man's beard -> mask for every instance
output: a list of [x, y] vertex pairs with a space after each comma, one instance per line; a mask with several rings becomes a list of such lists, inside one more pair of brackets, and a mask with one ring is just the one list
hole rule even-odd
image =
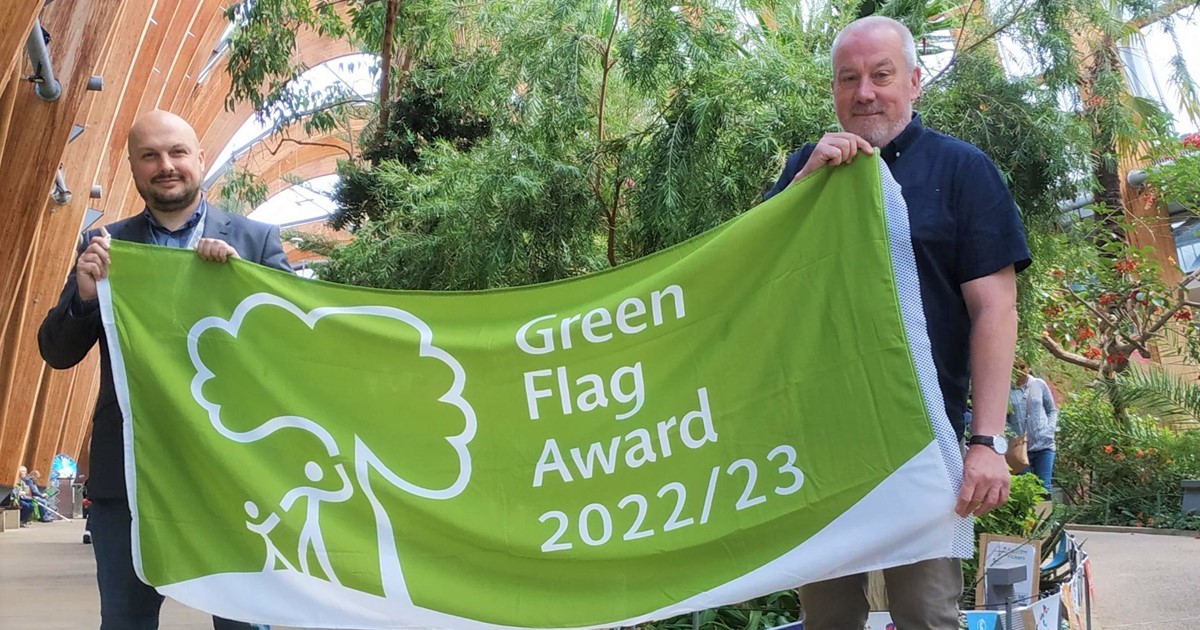
[[850, 130], [866, 140], [874, 147], [884, 147], [902, 132], [907, 125], [907, 122], [887, 120], [867, 120], [856, 123], [857, 130]]
[[199, 198], [200, 186], [186, 186], [174, 193], [165, 193], [157, 191], [151, 186], [142, 187], [138, 184], [137, 189], [149, 208], [162, 212], [175, 212], [186, 209]]

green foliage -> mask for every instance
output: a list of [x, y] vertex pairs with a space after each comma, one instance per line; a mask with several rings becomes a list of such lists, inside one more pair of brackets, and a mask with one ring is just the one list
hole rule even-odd
[[1200, 426], [1200, 387], [1195, 380], [1184, 380], [1159, 368], [1150, 368], [1142, 370], [1130, 370], [1123, 373], [1117, 378], [1104, 384], [1110, 400], [1121, 406], [1134, 409], [1153, 418], [1160, 424], [1171, 426]]
[[[634, 0], [459, 3], [447, 0], [405, 0], [396, 21], [393, 118], [381, 147], [360, 146], [369, 163], [345, 165], [337, 223], [360, 228], [364, 242], [338, 251], [323, 273], [329, 279], [411, 288], [476, 288], [565, 277], [636, 258], [704, 231], [753, 206], [776, 175], [785, 154], [837, 127], [828, 94], [830, 42], [837, 29], [854, 17], [879, 11], [911, 25], [926, 51], [947, 45], [930, 33], [959, 25], [961, 4], [902, 0], [861, 2], [852, 7], [829, 3]], [[1136, 24], [1158, 21], [1169, 27], [1173, 12], [1163, 0], [1128, 0], [1104, 4], [1079, 0], [998, 4], [971, 15], [951, 69], [928, 86], [919, 106], [928, 124], [984, 148], [1006, 175], [1026, 221], [1036, 261], [1060, 250], [1052, 238], [1058, 203], [1093, 185], [1113, 188], [1117, 148], [1161, 140], [1168, 122], [1161, 112], [1127, 93], [1111, 44], [1131, 35]], [[370, 52], [381, 50], [385, 2], [264, 0], [229, 9], [236, 24], [227, 67], [234, 78], [228, 105], [245, 101], [268, 113], [301, 120], [312, 130], [346, 126], [352, 117], [376, 118], [371, 105], [337, 87], [317, 91], [298, 85], [297, 32], [314, 31]], [[995, 61], [993, 39], [998, 31], [1011, 36], [1035, 59], [1035, 76], [1009, 79]], [[427, 123], [460, 116], [490, 124], [486, 139], [468, 129], [430, 128]], [[1027, 273], [1020, 283], [1023, 322], [1032, 320], [1034, 288]], [[497, 176], [465, 183], [468, 168], [498, 174], [511, 166], [521, 175], [510, 183]], [[497, 163], [483, 164], [470, 148], [479, 144]], [[1063, 114], [1056, 104], [1073, 100], [1078, 111]], [[535, 167], [559, 170], [537, 175], [523, 169]], [[440, 138], [452, 145], [434, 150]]]
[[1065, 151], [1062, 147], [1085, 147], [1088, 141], [1086, 129], [1058, 108], [1057, 96], [1028, 79], [1010, 79], [993, 55], [977, 51], [961, 57], [944, 78], [925, 91], [919, 104], [927, 123], [934, 128], [974, 144], [991, 157], [1006, 178], [1027, 226], [1045, 231], [1061, 218], [1060, 203], [1075, 196], [1077, 188], [1070, 174], [1087, 167], [1086, 153]]
[[637, 626], [642, 630], [763, 630], [797, 621], [800, 617], [800, 604], [797, 591], [795, 589], [778, 592], [735, 605], [705, 610], [692, 615], [685, 615]]
[[827, 58], [787, 44], [788, 39], [760, 33], [752, 57], [735, 55], [715, 60], [710, 67], [696, 69], [688, 81], [677, 89], [644, 140], [632, 151], [633, 165], [630, 174], [638, 187], [629, 195], [628, 257], [640, 256], [674, 244], [713, 227], [758, 203], [779, 173], [784, 154], [837, 128], [828, 89], [830, 74]]
[[[468, 151], [492, 130], [488, 119], [465, 110], [448, 106], [439, 95], [414, 84], [392, 103], [392, 111], [388, 121], [388, 130], [381, 140], [373, 133], [361, 156], [375, 165], [387, 159], [418, 172], [429, 167], [421, 164], [421, 154], [432, 144], [445, 140], [456, 152]], [[351, 162], [342, 165], [333, 197], [337, 207], [330, 219], [330, 225], [336, 229], [361, 227], [366, 221], [383, 219], [392, 209], [384, 180], [388, 169], [374, 170], [367, 164]]]
[[239, 166], [235, 163], [231, 163], [229, 170], [225, 172], [220, 181], [221, 185], [216, 201], [226, 211], [238, 214], [244, 214], [266, 201], [268, 192], [268, 187], [266, 183], [261, 181], [249, 170]]
[[[1011, 42], [1033, 60], [1029, 78], [1039, 84], [1046, 94], [1070, 107], [1077, 125], [1062, 128], [1067, 142], [1062, 153], [1085, 157], [1088, 166], [1078, 170], [1079, 193], [1095, 193], [1095, 202], [1118, 212], [1125, 210], [1121, 187], [1125, 174], [1120, 166], [1120, 156], [1140, 155], [1172, 141], [1171, 118], [1158, 104], [1132, 94], [1122, 68], [1119, 48], [1139, 38], [1141, 29], [1158, 24], [1171, 31], [1176, 15], [1187, 8], [1187, 3], [1176, 3], [1165, 0], [1119, 0], [1105, 3], [1088, 0], [1054, 0], [1047, 2], [996, 3], [972, 32], [991, 33], [996, 27], [1012, 38]], [[1186, 73], [1175, 72], [1170, 79], [1181, 95], [1195, 94], [1194, 82]], [[1076, 131], [1081, 128], [1085, 132], [1081, 142]], [[1078, 193], [1062, 197], [1065, 201], [1077, 197]], [[1177, 52], [1182, 49], [1175, 40]]]
[[[291, 81], [306, 69], [305, 65], [292, 61], [297, 52], [297, 36], [302, 29], [310, 29], [321, 35], [332, 38], [339, 38], [346, 35], [346, 28], [333, 2], [311, 2], [307, 0], [258, 0], [251, 2], [230, 4], [225, 16], [236, 26], [231, 35], [226, 68], [232, 82], [226, 105], [231, 110], [241, 101], [249, 102], [257, 112], [270, 112], [286, 94]], [[349, 0], [347, 4], [352, 6], [362, 3]]]
[[[225, 13], [234, 26], [230, 37], [226, 70], [232, 80], [225, 107], [231, 110], [243, 102], [251, 105], [261, 120], [272, 120], [277, 130], [299, 121], [308, 134], [337, 130], [349, 131], [353, 120], [366, 120], [369, 131], [378, 114], [378, 100], [364, 97], [342, 81], [319, 88], [299, 79], [309, 68], [305, 62], [307, 50], [300, 48], [300, 36], [343, 41], [353, 50], [377, 53], [382, 45], [385, 3], [378, 0], [257, 0], [232, 4]], [[405, 0], [397, 17], [402, 37], [395, 38], [402, 44], [394, 58], [402, 59], [400, 71], [393, 70], [391, 84], [401, 87], [409, 76], [403, 70], [415, 59], [438, 61], [452, 58], [458, 41], [471, 31], [470, 24], [489, 11], [488, 3], [474, 4], [443, 0]], [[368, 69], [372, 77], [381, 76], [377, 63]]]
[[[397, 161], [385, 160], [372, 170], [371, 203], [391, 209], [385, 218], [365, 224], [351, 243], [334, 251], [321, 276], [344, 283], [390, 288], [469, 289], [536, 283], [584, 273], [602, 267], [595, 243], [594, 221], [599, 212], [590, 196], [585, 173], [572, 163], [549, 160], [532, 145], [518, 146], [495, 136], [468, 153], [458, 153], [444, 141], [425, 150], [422, 161], [436, 175], [415, 173]], [[356, 178], [353, 167], [346, 165], [342, 172]]]
[[1180, 143], [1168, 146], [1164, 150], [1165, 156], [1173, 158], [1148, 170], [1148, 196], [1152, 200], [1160, 200], [1165, 203], [1177, 203], [1194, 213], [1200, 213], [1200, 132], [1184, 137]]
[[1200, 430], [1193, 429], [1179, 432], [1163, 426], [1151, 418], [1134, 414], [1127, 425], [1114, 422], [1107, 398], [1094, 394], [1074, 396], [1060, 411], [1060, 426], [1055, 474], [1057, 482], [1072, 503], [1070, 518], [1076, 522], [1115, 525], [1200, 529], [1200, 518], [1181, 516], [1181, 480], [1200, 478]]
[[[331, 280], [400, 288], [482, 288], [541, 281], [586, 273], [673, 245], [753, 207], [777, 176], [785, 154], [837, 127], [829, 91], [829, 44], [843, 18], [802, 11], [789, 3], [771, 7], [768, 20], [746, 25], [722, 2], [692, 3], [685, 11], [667, 1], [607, 3], [543, 0], [512, 4], [494, 3], [474, 26], [475, 46], [464, 45], [438, 63], [419, 62], [407, 88], [437, 95], [435, 107], [490, 122], [490, 132], [467, 147], [455, 140], [441, 144], [405, 123], [391, 132], [393, 159], [381, 154], [376, 165], [345, 164], [337, 198], [347, 225], [358, 226], [357, 242], [335, 251], [321, 275]], [[1032, 82], [1007, 84], [997, 65], [968, 60], [920, 103], [938, 123], [995, 153], [1029, 217], [1049, 217], [1078, 164], [1062, 156], [1062, 131], [1072, 124]], [[993, 121], [963, 114], [981, 111], [981, 93], [1000, 115]], [[923, 16], [931, 7], [898, 3], [888, 9]], [[418, 101], [402, 94], [394, 112]]]
[[[754, 60], [742, 54], [736, 18], [716, 3], [696, 5], [694, 13], [680, 13], [668, 3], [625, 4], [626, 15], [618, 15], [613, 4], [541, 1], [496, 7], [490, 22], [479, 24], [480, 47], [460, 50], [458, 58], [444, 67], [423, 67], [412, 80], [438, 94], [439, 108], [467, 112], [491, 122], [491, 133], [468, 151], [443, 144], [410, 163], [378, 163], [379, 177], [360, 166], [344, 167], [347, 179], [340, 194], [348, 215], [366, 208], [389, 208], [388, 216], [358, 233], [359, 241], [335, 255], [322, 274], [329, 279], [411, 288], [481, 288], [550, 280], [601, 269], [611, 247], [611, 260], [628, 260], [695, 235], [752, 206], [759, 199], [784, 150], [771, 132], [812, 116], [785, 107], [795, 104], [794, 90], [778, 90], [780, 76], [789, 87], [808, 84], [793, 72], [799, 57], [811, 68], [810, 56], [773, 49]], [[767, 90], [782, 92], [774, 105], [762, 92]], [[379, 254], [394, 264], [379, 266]]]
[[905, 24], [919, 43], [923, 37], [939, 30], [955, 28], [959, 25], [953, 18], [964, 6], [954, 0], [884, 0], [861, 2], [859, 16], [864, 17], [877, 14], [894, 18]]
[[388, 129], [381, 145], [373, 137], [362, 154], [363, 158], [374, 163], [387, 159], [393, 159], [410, 166], [418, 163], [423, 148], [443, 138], [451, 143], [457, 151], [467, 151], [480, 139], [489, 134], [492, 124], [485, 118], [460, 109], [453, 109], [445, 105], [437, 95], [414, 83], [398, 98], [392, 102]]
[[[1056, 275], [1080, 256], [1091, 256], [1093, 251], [1088, 243], [1081, 243], [1059, 229], [1039, 230], [1031, 226], [1027, 231], [1027, 240], [1034, 257], [1030, 267], [1017, 276], [1018, 288], [1018, 329], [1017, 356], [1022, 357], [1032, 364], [1037, 364], [1047, 353], [1041, 339], [1045, 333], [1049, 311], [1042, 311], [1053, 302], [1049, 297], [1058, 289]], [[1044, 372], [1059, 373], [1078, 366], [1068, 363], [1058, 362]], [[1094, 378], [1094, 372], [1078, 379], [1089, 384]]]
[[326, 236], [316, 233], [298, 230], [283, 230], [281, 233], [281, 239], [286, 242], [291, 242], [299, 249], [307, 252], [311, 252], [320, 255], [328, 256], [337, 245], [336, 241]]
[[977, 519], [975, 528], [977, 533], [987, 533], [1028, 538], [1036, 538], [1045, 533], [1048, 523], [1038, 517], [1036, 507], [1044, 501], [1045, 488], [1036, 474], [1013, 475], [1009, 499], [1007, 503]]

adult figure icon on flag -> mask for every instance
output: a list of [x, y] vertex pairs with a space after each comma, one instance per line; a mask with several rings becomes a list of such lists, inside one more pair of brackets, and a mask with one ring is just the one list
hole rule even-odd
[[[328, 490], [312, 487], [299, 487], [289, 491], [283, 498], [279, 507], [288, 512], [302, 499], [307, 499], [304, 509], [305, 519], [301, 530], [298, 548], [300, 569], [303, 573], [311, 576], [308, 560], [311, 551], [315, 555], [327, 579], [336, 584], [340, 583], [330, 563], [322, 531], [320, 527], [320, 503], [325, 502], [345, 502], [353, 496], [354, 490], [342, 464], [338, 463], [333, 466], [342, 483], [342, 488], [335, 490]], [[319, 464], [310, 460], [305, 467], [306, 478], [315, 483], [324, 479], [324, 472]]]

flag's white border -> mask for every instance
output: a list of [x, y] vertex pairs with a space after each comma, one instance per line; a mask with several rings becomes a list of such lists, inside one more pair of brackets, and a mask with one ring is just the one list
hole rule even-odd
[[[756, 595], [823, 579], [941, 557], [970, 557], [973, 521], [957, 517], [953, 511], [954, 498], [962, 482], [962, 450], [944, 410], [922, 305], [919, 300], [898, 300], [909, 347], [936, 439], [838, 518], [793, 550], [737, 579], [659, 610], [586, 628], [624, 626], [746, 600]], [[219, 574], [160, 587], [158, 591], [185, 604], [223, 616], [247, 621], [319, 628], [359, 627], [376, 628], [447, 628], [485, 630], [516, 628], [468, 619], [416, 606], [398, 608], [397, 602], [294, 573], [278, 572], [264, 580], [264, 573]], [[123, 416], [126, 484], [132, 516], [131, 539], [135, 572], [144, 580], [140, 550], [129, 390], [108, 280], [100, 281], [98, 291], [116, 392]], [[895, 282], [899, 294], [921, 294], [907, 211], [898, 185], [883, 161], [879, 159], [884, 207]], [[257, 604], [272, 596], [290, 602], [286, 618], [257, 619]], [[893, 531], [914, 531], [919, 533], [901, 538], [871, 529], [880, 513], [887, 513]], [[872, 540], [871, 548], [847, 546], [844, 540]], [[898, 509], [896, 496], [918, 497]]]
[[117, 327], [109, 279], [105, 277], [97, 282], [97, 291], [105, 338], [108, 348], [110, 364], [115, 392], [122, 417], [122, 425], [124, 460], [124, 474], [128, 504], [131, 514], [131, 545], [133, 565], [136, 574], [142, 581], [146, 581], [142, 569], [139, 541], [139, 522], [136, 498], [137, 483], [135, 473], [133, 444], [131, 406], [128, 380]]
[[[922, 300], [899, 300], [908, 343], [931, 423], [954, 498], [961, 489], [964, 474], [962, 445], [946, 414], [944, 400], [937, 375]], [[879, 164], [893, 270], [898, 294], [921, 295], [920, 281], [912, 241], [908, 209], [900, 186], [883, 160], [878, 159]], [[951, 547], [944, 557], [969, 558], [974, 556], [974, 521], [972, 517], [957, 518], [952, 536], [948, 538]]]

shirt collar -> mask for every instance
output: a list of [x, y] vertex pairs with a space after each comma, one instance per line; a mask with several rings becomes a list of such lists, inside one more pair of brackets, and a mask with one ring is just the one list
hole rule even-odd
[[899, 135], [881, 149], [883, 159], [889, 164], [899, 158], [902, 153], [910, 149], [916, 141], [925, 131], [919, 114], [914, 111], [911, 121]]
[[155, 218], [148, 208], [144, 209], [143, 213], [153, 229], [160, 232], [171, 234], [177, 234], [186, 232], [194, 228], [205, 215], [207, 210], [207, 202], [205, 197], [202, 192], [199, 205], [196, 210], [180, 227], [173, 231], [167, 229]]

